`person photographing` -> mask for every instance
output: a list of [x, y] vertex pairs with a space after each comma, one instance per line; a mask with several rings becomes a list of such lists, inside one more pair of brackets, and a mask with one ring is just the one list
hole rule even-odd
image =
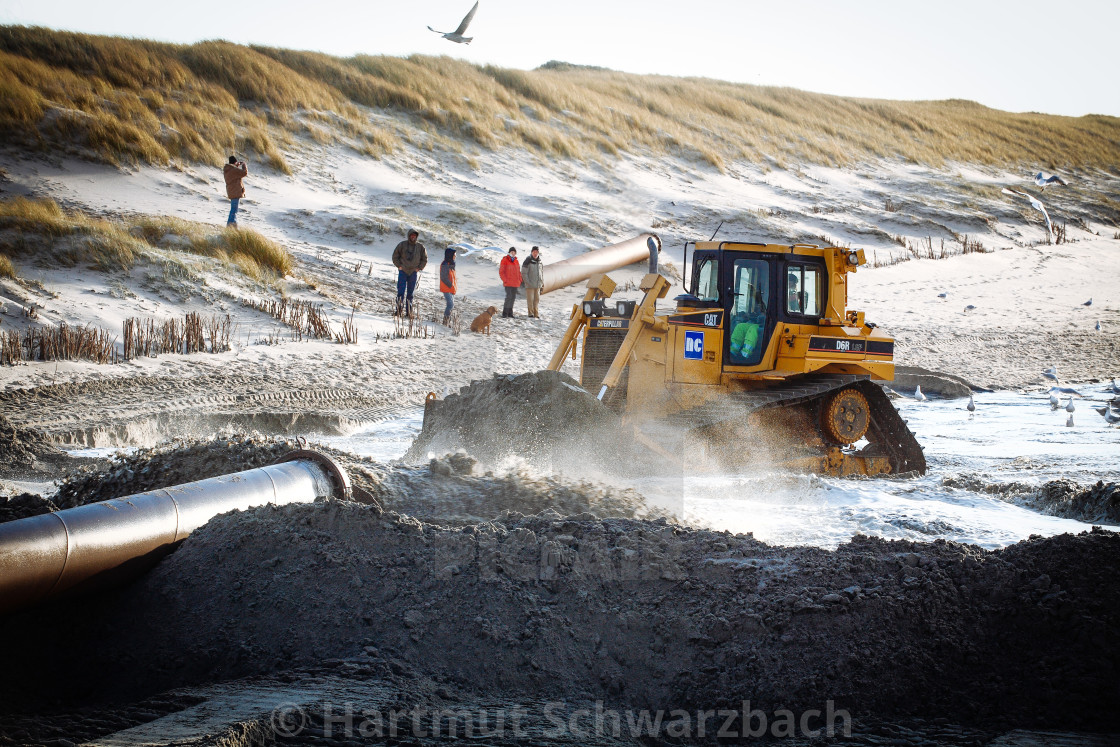
[[237, 215], [240, 199], [245, 197], [246, 192], [242, 181], [248, 174], [246, 163], [231, 155], [223, 169], [223, 174], [226, 185], [227, 196], [231, 202], [231, 206], [227, 221], [227, 228], [237, 228]]

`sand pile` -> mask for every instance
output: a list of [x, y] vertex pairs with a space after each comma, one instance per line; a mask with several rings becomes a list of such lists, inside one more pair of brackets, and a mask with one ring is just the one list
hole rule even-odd
[[39, 495], [28, 493], [20, 493], [12, 496], [0, 496], [0, 523], [6, 522], [57, 511], [58, 507], [51, 501]]
[[491, 520], [508, 511], [533, 514], [550, 509], [564, 515], [591, 513], [598, 517], [655, 518], [667, 514], [648, 504], [643, 496], [635, 490], [582, 480], [573, 480], [539, 473], [525, 464], [505, 472], [480, 474], [479, 462], [464, 453], [459, 452], [430, 460], [429, 466], [418, 468], [369, 464], [352, 464], [350, 470], [369, 479], [373, 496], [386, 509], [433, 521], [481, 522]]
[[429, 451], [437, 455], [461, 449], [485, 461], [497, 461], [513, 454], [532, 463], [553, 466], [567, 454], [574, 463], [585, 462], [591, 457], [601, 458], [613, 451], [618, 435], [616, 414], [579, 386], [578, 382], [566, 374], [545, 370], [521, 375], [497, 375], [487, 380], [475, 381], [431, 407], [426, 415], [423, 429], [403, 459], [407, 461], [426, 461]]
[[829, 698], [858, 718], [871, 715], [952, 714], [954, 722], [1111, 729], [1118, 699], [1116, 674], [1120, 642], [1115, 600], [1120, 592], [1120, 535], [1105, 531], [1032, 540], [995, 552], [941, 541], [925, 544], [858, 537], [834, 551], [770, 547], [747, 536], [684, 528], [660, 521], [510, 514], [497, 521], [462, 527], [440, 527], [373, 507], [335, 503], [271, 507], [219, 517], [197, 532], [151, 573], [127, 589], [64, 609], [37, 610], [0, 623], [0, 640], [22, 642], [8, 654], [1, 696], [34, 696], [41, 689], [72, 688], [75, 693], [140, 696], [178, 685], [342, 662], [355, 677], [424, 676], [485, 693], [547, 698], [585, 697], [650, 708], [736, 708], [747, 698], [759, 708], [822, 708]]
[[1087, 487], [1066, 479], [1049, 481], [1041, 485], [1020, 482], [994, 483], [979, 475], [971, 474], [945, 476], [941, 482], [945, 487], [965, 489], [985, 493], [1041, 513], [1091, 523], [1115, 525], [1120, 524], [1120, 484], [1098, 480], [1095, 485]]
[[67, 457], [62, 451], [48, 441], [46, 437], [37, 430], [15, 426], [0, 413], [0, 474], [9, 476], [26, 475], [50, 471], [66, 461]]
[[[462, 453], [446, 455], [422, 467], [388, 465], [318, 445], [311, 445], [335, 459], [349, 474], [354, 488], [354, 500], [433, 521], [476, 522], [490, 520], [509, 510], [532, 514], [551, 508], [565, 514], [590, 512], [600, 517], [656, 518], [660, 514], [646, 504], [645, 499], [635, 490], [541, 475], [524, 465], [502, 473], [482, 472], [476, 460]], [[297, 446], [296, 442], [242, 435], [231, 435], [193, 443], [178, 443], [114, 457], [104, 469], [79, 471], [63, 482], [53, 500], [62, 509], [274, 464]]]

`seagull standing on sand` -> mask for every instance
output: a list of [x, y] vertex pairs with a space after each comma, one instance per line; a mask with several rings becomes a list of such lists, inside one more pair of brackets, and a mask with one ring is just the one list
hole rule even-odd
[[974, 413], [976, 409], [972, 393], [970, 396], [969, 401], [966, 408], [970, 413]]
[[1006, 194], [1023, 198], [1028, 200], [1033, 207], [1043, 213], [1049, 233], [1053, 234], [1053, 226], [1046, 210], [1042, 203], [1033, 196], [1025, 192], [1003, 188], [1001, 191]]
[[974, 305], [970, 304], [965, 307], [964, 312], [967, 313], [972, 311], [978, 308]]
[[1116, 383], [1115, 379], [1111, 379], [1111, 392], [1115, 394], [1120, 394], [1120, 387]]
[[471, 9], [461, 22], [456, 30], [451, 32], [440, 32], [428, 25], [428, 29], [453, 42], [466, 44], [470, 44], [474, 37], [463, 37], [478, 8], [478, 4], [477, 0]]
[[1072, 412], [1067, 419], [1066, 426], [1069, 427], [1074, 427], [1074, 418]]
[[1036, 185], [1042, 188], [1056, 184], [1064, 186], [1067, 184], [1062, 178], [1056, 175], [1049, 175], [1039, 171], [1034, 178]]
[[1087, 307], [1092, 305], [1093, 301], [1092, 297], [1090, 299], [1083, 303], [1082, 305]]
[[1050, 392], [1049, 403], [1052, 409], [1053, 410], [1057, 410], [1060, 406], [1060, 400], [1054, 392]]
[[1095, 327], [1095, 331], [1101, 332], [1102, 328], [1102, 327], [1099, 321], [1097, 321]]
[[1073, 400], [1072, 396], [1070, 396], [1066, 405], [1064, 409], [1071, 414], [1076, 410]]
[[914, 397], [918, 402], [923, 402], [927, 400], [927, 397], [921, 392], [920, 385], [917, 385], [915, 391]]

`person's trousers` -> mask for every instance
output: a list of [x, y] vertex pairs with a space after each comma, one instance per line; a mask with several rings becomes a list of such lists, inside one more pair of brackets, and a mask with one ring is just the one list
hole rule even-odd
[[528, 315], [531, 317], [539, 318], [539, 310], [540, 288], [526, 288], [525, 292], [528, 310]]
[[502, 317], [512, 317], [514, 304], [517, 296], [517, 292], [518, 288], [515, 286], [505, 286], [505, 299]]
[[239, 204], [239, 198], [231, 198], [231, 207], [227, 221], [227, 226], [236, 226], [236, 220]]
[[397, 313], [411, 313], [414, 292], [417, 281], [418, 273], [416, 272], [407, 273], [402, 270], [398, 270], [397, 293]]
[[454, 305], [454, 294], [447, 292], [443, 292], [446, 304], [444, 318], [444, 324], [448, 324]]

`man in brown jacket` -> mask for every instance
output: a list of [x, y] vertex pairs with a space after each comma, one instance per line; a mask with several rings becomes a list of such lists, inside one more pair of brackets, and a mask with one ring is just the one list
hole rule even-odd
[[417, 229], [409, 228], [406, 241], [402, 241], [395, 247], [392, 257], [393, 264], [398, 268], [397, 298], [395, 311], [396, 315], [406, 314], [411, 316], [413, 311], [413, 296], [419, 272], [425, 268], [427, 261], [426, 249], [423, 244], [418, 241], [419, 235]]
[[226, 185], [227, 195], [231, 201], [231, 209], [227, 221], [227, 227], [237, 228], [236, 217], [240, 199], [245, 196], [245, 189], [242, 181], [247, 175], [247, 166], [244, 162], [238, 161], [236, 157], [231, 155], [228, 162], [224, 167], [223, 172]]

